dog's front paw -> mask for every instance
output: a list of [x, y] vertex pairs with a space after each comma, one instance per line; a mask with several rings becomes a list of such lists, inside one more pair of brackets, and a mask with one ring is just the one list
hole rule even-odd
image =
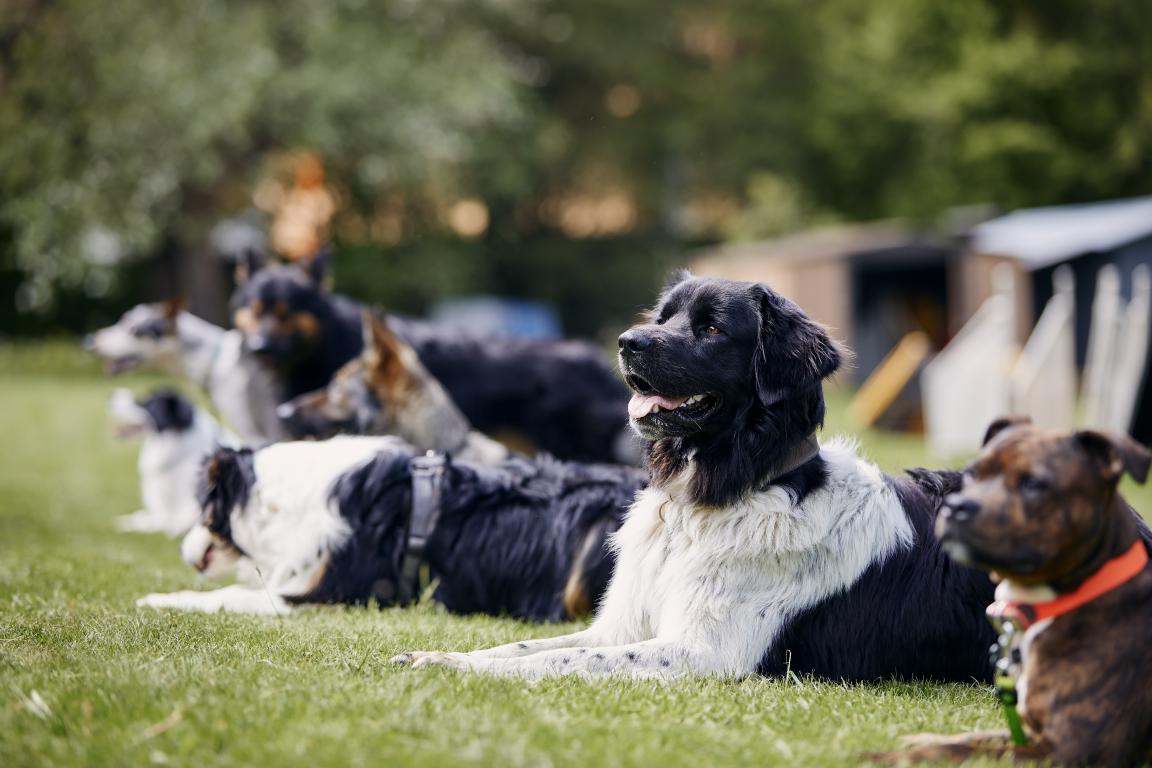
[[187, 596], [188, 592], [175, 592], [173, 593], [151, 593], [137, 600], [135, 606], [142, 608], [165, 609], [177, 609], [190, 610], [194, 608]]
[[134, 513], [115, 517], [113, 523], [117, 531], [128, 533], [150, 533], [160, 531], [161, 527], [150, 513], [144, 510], [140, 510]]
[[400, 653], [391, 659], [392, 663], [411, 667], [417, 669], [427, 666], [444, 666], [460, 670], [470, 669], [466, 654], [455, 652], [416, 652]]

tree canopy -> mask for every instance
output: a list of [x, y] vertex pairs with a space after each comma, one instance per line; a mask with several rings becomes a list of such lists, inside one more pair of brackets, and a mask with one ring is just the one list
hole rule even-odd
[[[696, 242], [764, 236], [818, 222], [900, 216], [929, 220], [951, 206], [985, 202], [1007, 208], [1108, 198], [1152, 192], [1152, 5], [1121, 0], [1026, 2], [1022, 0], [711, 0], [424, 0], [101, 2], [94, 0], [17, 0], [0, 13], [0, 229], [26, 278], [23, 300], [30, 307], [46, 302], [56, 284], [101, 286], [100, 275], [124, 253], [145, 256], [163, 239], [190, 245], [217, 219], [243, 210], [276, 153], [303, 147], [322, 156], [341, 206], [333, 232], [344, 247], [393, 254], [384, 261], [417, 277], [430, 265], [451, 275], [442, 290], [514, 292], [556, 298], [549, 280], [572, 278], [591, 259], [611, 275], [635, 274], [615, 262], [633, 252], [669, 251]], [[476, 233], [453, 228], [453, 204], [478, 201], [485, 217]]]

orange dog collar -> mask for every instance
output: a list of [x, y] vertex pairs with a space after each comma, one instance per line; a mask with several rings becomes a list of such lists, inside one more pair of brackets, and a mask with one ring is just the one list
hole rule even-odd
[[1149, 555], [1143, 540], [1138, 540], [1123, 554], [1106, 562], [1102, 567], [1088, 578], [1075, 590], [1048, 601], [1036, 603], [1028, 603], [1017, 601], [998, 601], [989, 606], [987, 613], [990, 618], [1015, 620], [1023, 630], [1038, 622], [1068, 613], [1128, 582], [1142, 571], [1149, 561]]

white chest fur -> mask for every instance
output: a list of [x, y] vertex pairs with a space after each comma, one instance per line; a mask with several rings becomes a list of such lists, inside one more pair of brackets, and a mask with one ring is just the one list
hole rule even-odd
[[[623, 643], [662, 638], [731, 646], [717, 650], [741, 668], [730, 671], [750, 671], [787, 621], [816, 603], [852, 585], [870, 565], [911, 544], [914, 536], [904, 511], [875, 466], [858, 459], [853, 445], [835, 441], [821, 451], [829, 467], [829, 481], [796, 505], [786, 491], [776, 486], [725, 508], [705, 508], [682, 500], [687, 474], [664, 488], [651, 488], [641, 493], [616, 537], [618, 570], [597, 623]], [[734, 620], [741, 631], [731, 631]]]

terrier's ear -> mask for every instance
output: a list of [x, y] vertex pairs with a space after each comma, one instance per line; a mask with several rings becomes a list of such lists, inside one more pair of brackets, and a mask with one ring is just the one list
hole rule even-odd
[[761, 319], [759, 335], [752, 368], [756, 392], [761, 404], [767, 407], [786, 398], [795, 392], [816, 385], [839, 369], [845, 353], [823, 327], [811, 320], [797, 305], [763, 285], [755, 285], [752, 292], [758, 302]]
[[1142, 484], [1146, 481], [1152, 459], [1152, 455], [1146, 447], [1126, 435], [1096, 430], [1077, 431], [1074, 436], [1082, 448], [1094, 458], [1104, 479], [1110, 482], [1117, 482], [1125, 472]]
[[1030, 417], [1024, 416], [1011, 416], [998, 418], [990, 424], [985, 433], [981, 445], [986, 446], [999, 434], [1008, 429], [1023, 426], [1027, 426], [1032, 424]]
[[234, 275], [234, 279], [237, 286], [241, 286], [248, 282], [254, 274], [262, 269], [267, 264], [267, 256], [258, 249], [249, 247], [244, 250], [237, 259]]

